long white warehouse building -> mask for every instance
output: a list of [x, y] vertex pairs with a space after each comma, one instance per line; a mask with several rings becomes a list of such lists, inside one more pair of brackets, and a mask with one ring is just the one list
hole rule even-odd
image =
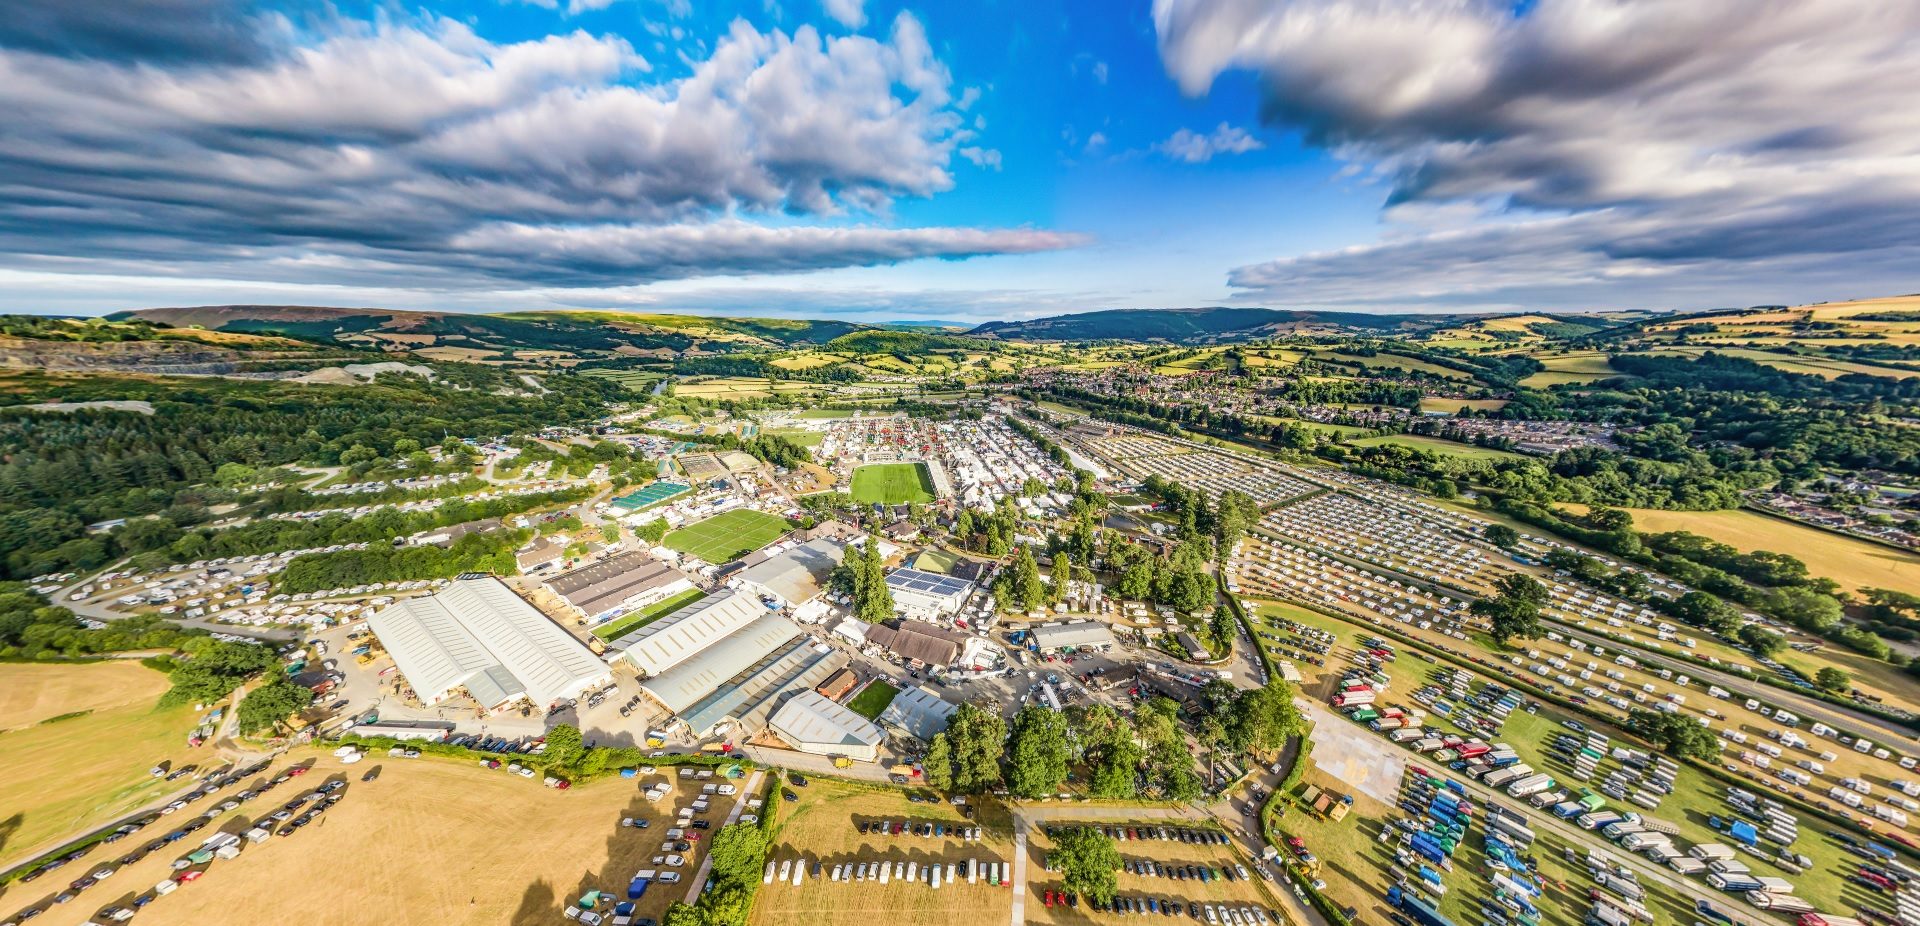
[[611, 683], [611, 671], [587, 647], [493, 577], [461, 578], [434, 595], [396, 602], [369, 617], [369, 625], [421, 701], [433, 705], [463, 691], [485, 709], [495, 709], [525, 698], [538, 709]]

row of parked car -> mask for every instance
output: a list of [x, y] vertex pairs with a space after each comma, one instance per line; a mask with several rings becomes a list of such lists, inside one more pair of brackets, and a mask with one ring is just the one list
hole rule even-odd
[[[1276, 917], [1255, 905], [1171, 900], [1165, 898], [1118, 896], [1110, 903], [1089, 902], [1088, 906], [1095, 911], [1125, 915], [1160, 915], [1167, 917], [1186, 915], [1209, 924], [1226, 924], [1230, 926], [1263, 926], [1277, 922]], [[1043, 895], [1043, 904], [1048, 907], [1061, 906], [1077, 909], [1081, 905], [1078, 896], [1062, 891], [1046, 890]]]
[[883, 821], [862, 821], [857, 823], [857, 831], [863, 835], [912, 835], [924, 838], [956, 838], [966, 842], [978, 841], [981, 837], [981, 828], [976, 826], [963, 826], [951, 823], [937, 822]]
[[1051, 838], [1070, 830], [1089, 827], [1102, 833], [1117, 842], [1163, 840], [1206, 845], [1227, 845], [1230, 840], [1224, 832], [1164, 826], [1126, 826], [1074, 824], [1070, 825], [1045, 825], [1042, 830]]

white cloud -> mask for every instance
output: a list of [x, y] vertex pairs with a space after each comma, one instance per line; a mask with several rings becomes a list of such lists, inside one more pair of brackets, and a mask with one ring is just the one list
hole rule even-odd
[[958, 148], [957, 153], [978, 167], [994, 170], [1001, 169], [1003, 161], [1002, 153], [995, 149], [982, 148], [976, 145]]
[[1201, 134], [1182, 127], [1167, 139], [1153, 146], [1154, 150], [1172, 159], [1191, 164], [1204, 163], [1219, 155], [1240, 154], [1262, 149], [1265, 145], [1244, 129], [1221, 122], [1211, 133]]
[[[1203, 93], [1226, 70], [1254, 71], [1264, 91], [1263, 115], [1391, 184], [1389, 221], [1418, 204], [1420, 220], [1374, 248], [1287, 258], [1235, 270], [1231, 278], [1247, 295], [1274, 300], [1429, 300], [1455, 297], [1567, 303], [1630, 300], [1656, 305], [1698, 300], [1718, 285], [1765, 301], [1848, 278], [1910, 291], [1920, 243], [1920, 123], [1910, 92], [1920, 84], [1920, 3], [1855, 0], [1753, 4], [1744, 0], [1541, 0], [1522, 10], [1495, 0], [1307, 0], [1155, 0], [1154, 14], [1164, 65], [1187, 93]], [[1451, 227], [1435, 227], [1445, 208], [1455, 209]]]
[[823, 0], [823, 7], [830, 18], [850, 29], [858, 29], [866, 23], [866, 15], [864, 9], [864, 0]]
[[[19, 268], [178, 273], [191, 264], [241, 277], [363, 281], [386, 275], [451, 287], [566, 279], [658, 280], [703, 272], [690, 242], [725, 241], [731, 250], [710, 254], [715, 272], [824, 267], [1066, 246], [1076, 239], [1027, 230], [879, 228], [853, 224], [904, 197], [928, 197], [953, 188], [951, 161], [970, 134], [954, 104], [951, 78], [916, 19], [903, 13], [882, 38], [759, 31], [739, 20], [682, 76], [652, 81], [649, 63], [622, 38], [576, 32], [514, 43], [495, 43], [448, 19], [338, 23], [331, 32], [243, 63], [172, 67], [0, 48], [0, 205], [0, 261]], [[521, 255], [480, 247], [504, 229], [543, 229], [539, 241], [571, 243]], [[985, 164], [998, 154], [975, 147], [967, 159]]]

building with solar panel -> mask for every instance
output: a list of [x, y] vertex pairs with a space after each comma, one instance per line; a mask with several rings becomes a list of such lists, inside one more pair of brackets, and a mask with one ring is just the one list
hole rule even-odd
[[923, 620], [935, 620], [953, 615], [959, 611], [972, 587], [972, 583], [951, 576], [903, 567], [888, 573], [886, 581], [898, 611], [905, 616]]

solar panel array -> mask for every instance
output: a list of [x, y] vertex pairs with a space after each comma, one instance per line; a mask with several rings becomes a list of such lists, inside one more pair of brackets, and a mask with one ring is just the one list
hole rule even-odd
[[940, 597], [946, 597], [964, 593], [968, 586], [967, 582], [950, 576], [925, 572], [908, 568], [901, 568], [888, 575], [887, 582], [890, 587]]

